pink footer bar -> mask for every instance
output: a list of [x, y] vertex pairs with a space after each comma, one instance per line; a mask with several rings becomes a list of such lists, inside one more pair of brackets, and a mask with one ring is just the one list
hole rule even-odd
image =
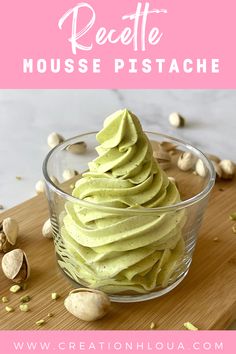
[[158, 330], [148, 331], [44, 331], [40, 330], [38, 331], [0, 331], [0, 354], [31, 353], [39, 354], [46, 353], [61, 353], [65, 354], [70, 353], [107, 353], [111, 354], [116, 353], [190, 353], [213, 353], [236, 354], [236, 331], [156, 331]]

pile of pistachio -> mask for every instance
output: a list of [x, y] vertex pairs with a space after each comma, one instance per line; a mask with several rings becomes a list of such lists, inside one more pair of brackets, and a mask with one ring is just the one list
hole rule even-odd
[[[163, 169], [168, 169], [171, 165], [171, 156], [179, 153], [177, 164], [178, 168], [183, 171], [188, 171], [193, 170], [195, 175], [196, 174], [204, 178], [207, 174], [207, 170], [203, 161], [190, 152], [182, 152], [178, 150], [178, 146], [168, 141], [164, 142], [151, 141], [153, 149], [153, 154], [160, 164]], [[227, 159], [222, 160], [218, 157], [214, 155], [210, 154], [206, 154], [206, 155], [212, 163], [216, 173], [217, 178], [226, 180], [231, 179], [234, 177], [236, 169], [235, 164], [231, 161]], [[177, 128], [184, 127], [186, 120], [183, 116], [176, 112], [174, 112], [169, 115], [169, 121], [171, 125]]]
[[[16, 284], [10, 287], [10, 292], [15, 293], [22, 289], [25, 285], [25, 281], [29, 278], [30, 273], [30, 269], [28, 260], [26, 255], [24, 251], [20, 249], [12, 249], [16, 243], [19, 231], [19, 227], [17, 221], [11, 217], [7, 217], [0, 222], [0, 252], [4, 253], [2, 260], [2, 270], [5, 276]], [[28, 306], [27, 302], [31, 299], [28, 295], [20, 299], [20, 305], [19, 307], [21, 311], [26, 312], [28, 311]], [[5, 309], [8, 312], [12, 312], [15, 310], [10, 306], [6, 306]], [[9, 299], [5, 296], [2, 296], [2, 303], [7, 303]]]
[[[26, 282], [30, 275], [30, 266], [25, 252], [18, 248], [12, 249], [16, 243], [19, 231], [19, 227], [17, 221], [14, 219], [9, 217], [1, 221], [0, 226], [0, 251], [4, 253], [2, 260], [2, 270], [5, 276], [15, 284], [9, 288], [10, 293], [17, 293], [21, 290], [25, 290], [26, 286]], [[110, 301], [108, 296], [104, 293], [100, 291], [92, 289], [85, 289], [81, 288], [71, 291], [65, 300], [64, 304], [66, 309], [72, 314], [78, 318], [85, 321], [93, 321], [101, 318], [107, 314], [110, 308]], [[32, 298], [28, 295], [25, 295], [20, 298], [19, 310], [23, 312], [29, 312], [29, 302]], [[2, 296], [2, 303], [6, 304], [5, 310], [10, 313], [15, 311], [14, 307], [8, 305], [9, 299], [7, 296]], [[46, 319], [41, 319], [35, 322], [37, 326], [42, 326], [46, 323]], [[51, 295], [51, 300], [56, 300], [60, 297], [55, 291]], [[50, 313], [46, 317], [51, 317], [54, 315]]]

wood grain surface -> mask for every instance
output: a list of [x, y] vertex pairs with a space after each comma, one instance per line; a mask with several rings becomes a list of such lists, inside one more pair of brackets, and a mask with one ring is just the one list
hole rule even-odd
[[[129, 304], [113, 304], [111, 312], [104, 318], [92, 323], [83, 322], [75, 318], [65, 310], [63, 303], [64, 299], [73, 286], [67, 278], [62, 274], [57, 265], [52, 240], [44, 239], [41, 234], [43, 222], [48, 218], [47, 203], [44, 196], [38, 196], [1, 214], [1, 219], [7, 216], [15, 217], [20, 225], [20, 233], [17, 247], [21, 248], [27, 253], [31, 267], [31, 276], [27, 284], [27, 289], [14, 294], [9, 293], [9, 289], [12, 284], [0, 271], [0, 295], [9, 297], [9, 305], [14, 307], [15, 311], [8, 314], [5, 309], [6, 304], [0, 303], [0, 329], [38, 329], [35, 322], [43, 318], [47, 320], [42, 329], [124, 329], [142, 330], [149, 329], [151, 322], [156, 322], [156, 329], [184, 329], [183, 322], [190, 321], [200, 329], [225, 329], [236, 316], [236, 236], [232, 231], [233, 222], [229, 220], [230, 213], [236, 210], [236, 180], [227, 182], [218, 182], [213, 190], [201, 230], [190, 271], [185, 279], [178, 287], [168, 294], [160, 298], [146, 302]], [[32, 298], [29, 304], [30, 312], [22, 313], [19, 309], [19, 297], [29, 294]], [[51, 300], [51, 292], [58, 292], [61, 297], [57, 300]], [[47, 313], [52, 313], [53, 317], [47, 319]], [[218, 236], [218, 242], [213, 241]]]

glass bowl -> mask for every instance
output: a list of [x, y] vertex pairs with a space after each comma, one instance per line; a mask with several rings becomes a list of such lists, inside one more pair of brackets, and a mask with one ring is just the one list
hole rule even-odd
[[[107, 293], [114, 302], [131, 302], [142, 301], [155, 298], [163, 295], [175, 288], [186, 276], [190, 267], [199, 229], [207, 204], [209, 194], [215, 183], [215, 171], [209, 159], [198, 149], [178, 139], [158, 133], [145, 132], [154, 147], [157, 142], [168, 151], [168, 161], [160, 159], [160, 164], [168, 176], [179, 189], [181, 200], [172, 205], [151, 208], [146, 207], [138, 208], [115, 208], [110, 206], [92, 203], [72, 196], [72, 192], [76, 182], [84, 172], [88, 171], [88, 163], [98, 156], [95, 148], [98, 144], [96, 140], [96, 132], [91, 132], [70, 139], [57, 146], [48, 153], [43, 165], [43, 172], [46, 184], [46, 191], [48, 200], [56, 254], [58, 264], [68, 278], [72, 280], [75, 287], [88, 287], [100, 289]], [[195, 160], [201, 160], [201, 167], [204, 172], [203, 176], [197, 175], [193, 167], [185, 172], [176, 166], [179, 156], [184, 152], [190, 152]], [[68, 147], [79, 142], [83, 142], [87, 145], [85, 151], [78, 154], [72, 153]], [[77, 171], [76, 175], [65, 181], [65, 173], [67, 169]], [[102, 190], [107, 187], [103, 185]]]

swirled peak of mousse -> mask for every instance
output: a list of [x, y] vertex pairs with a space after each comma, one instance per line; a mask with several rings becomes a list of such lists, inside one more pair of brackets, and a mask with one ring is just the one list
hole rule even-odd
[[156, 160], [153, 156], [152, 147], [146, 135], [143, 131], [140, 123], [137, 117], [132, 113], [126, 109], [115, 112], [104, 121], [104, 128], [98, 133], [96, 138], [100, 145], [96, 149], [99, 156], [89, 164], [89, 172], [83, 173], [83, 178], [78, 181], [73, 192], [73, 196], [86, 200], [109, 206], [118, 207], [136, 207], [140, 206], [153, 208], [158, 206], [172, 204], [179, 200], [179, 194], [174, 184], [170, 183], [166, 175], [160, 168]]
[[[146, 208], [152, 208], [170, 205], [180, 201], [180, 196], [175, 184], [170, 181], [153, 156], [152, 147], [136, 116], [126, 109], [115, 112], [105, 120], [103, 129], [96, 135], [99, 145], [96, 149], [98, 156], [89, 165], [89, 170], [77, 181], [72, 195], [91, 204], [84, 204], [73, 202], [66, 203], [66, 213], [61, 231], [63, 246], [57, 250], [60, 256], [59, 264], [71, 278], [84, 285], [101, 289], [110, 293], [130, 292], [145, 293], [153, 290], [158, 286], [166, 286], [171, 279], [178, 276], [175, 272], [181, 264], [184, 252], [184, 243], [181, 230], [185, 221], [185, 215], [183, 210], [164, 213], [146, 213]], [[104, 211], [101, 206], [113, 207]]]

